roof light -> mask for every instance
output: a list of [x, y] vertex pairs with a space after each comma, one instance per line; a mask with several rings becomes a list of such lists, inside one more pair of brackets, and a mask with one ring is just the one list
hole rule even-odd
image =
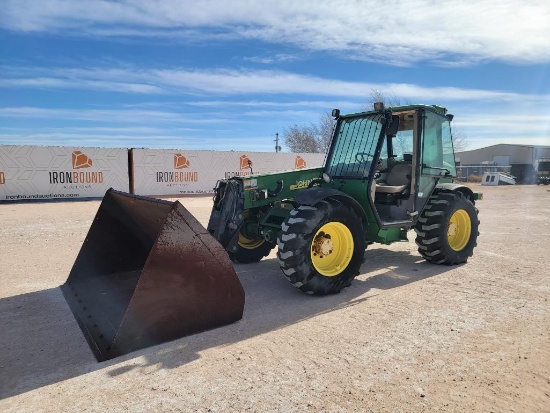
[[374, 105], [374, 110], [380, 112], [384, 111], [385, 107], [383, 102], [375, 102]]

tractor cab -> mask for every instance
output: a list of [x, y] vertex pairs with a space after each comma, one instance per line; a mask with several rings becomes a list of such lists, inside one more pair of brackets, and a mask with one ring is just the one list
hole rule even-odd
[[[373, 210], [373, 217], [380, 228], [413, 225], [438, 182], [456, 176], [456, 170], [450, 125], [452, 115], [446, 115], [446, 109], [436, 106], [414, 105], [385, 109], [382, 104], [376, 104], [376, 111], [344, 116], [338, 116], [332, 143], [324, 170], [325, 174], [324, 179], [330, 187], [349, 194], [361, 203], [364, 210]], [[339, 115], [338, 110], [332, 113]]]

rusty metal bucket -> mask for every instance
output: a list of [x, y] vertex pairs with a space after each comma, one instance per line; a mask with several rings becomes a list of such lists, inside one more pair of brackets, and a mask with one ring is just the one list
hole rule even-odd
[[110, 189], [106, 193], [67, 280], [60, 288], [98, 361], [110, 359], [146, 347], [235, 322], [242, 318], [244, 303], [244, 292], [225, 250], [191, 214], [178, 202], [172, 202], [132, 195]]

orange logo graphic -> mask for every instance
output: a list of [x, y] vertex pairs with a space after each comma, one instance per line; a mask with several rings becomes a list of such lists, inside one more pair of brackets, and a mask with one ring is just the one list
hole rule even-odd
[[180, 153], [178, 153], [174, 155], [174, 169], [183, 169], [187, 168], [191, 165], [190, 164], [189, 160]]
[[0, 184], [5, 184], [5, 176], [4, 172], [0, 172]]
[[92, 160], [80, 151], [73, 151], [72, 156], [72, 165], [73, 169], [77, 169], [88, 168], [92, 166]]
[[240, 168], [241, 170], [250, 169], [252, 166], [253, 165], [250, 159], [245, 155], [241, 155], [240, 160]]
[[297, 169], [301, 169], [306, 167], [306, 161], [300, 156], [296, 156], [295, 163], [295, 168]]

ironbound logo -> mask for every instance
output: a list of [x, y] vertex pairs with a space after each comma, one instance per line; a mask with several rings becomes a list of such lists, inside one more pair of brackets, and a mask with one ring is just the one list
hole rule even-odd
[[[103, 172], [75, 171], [50, 171], [49, 176], [50, 184], [80, 184], [103, 183]], [[77, 150], [72, 152], [72, 168], [76, 170], [81, 169], [90, 168], [93, 163], [92, 159], [80, 151]]]
[[228, 179], [232, 177], [239, 176], [246, 176], [251, 174], [251, 170], [253, 166], [252, 162], [248, 156], [243, 154], [244, 155], [241, 155], [239, 159], [240, 167], [240, 171], [230, 172], [225, 172], [225, 178]]
[[190, 166], [190, 162], [189, 161], [186, 157], [179, 153], [178, 153], [174, 155], [174, 169], [184, 169], [189, 167]]
[[[157, 183], [176, 183], [197, 182], [198, 178], [198, 173], [194, 171], [185, 171], [187, 172], [179, 171], [166, 171], [162, 172], [160, 171], [156, 173], [156, 179]], [[182, 169], [186, 169], [190, 167], [190, 163], [188, 159], [180, 153], [176, 153], [173, 158], [174, 170]]]
[[77, 169], [88, 168], [92, 166], [92, 160], [83, 153], [80, 151], [74, 151], [72, 154], [72, 165], [73, 169]]
[[0, 172], [0, 184], [5, 184], [5, 176], [4, 172]]
[[295, 161], [295, 168], [298, 169], [302, 169], [306, 167], [306, 161], [300, 156], [296, 156]]
[[249, 157], [245, 155], [241, 155], [240, 160], [240, 168], [241, 170], [250, 169], [252, 168], [253, 164]]

